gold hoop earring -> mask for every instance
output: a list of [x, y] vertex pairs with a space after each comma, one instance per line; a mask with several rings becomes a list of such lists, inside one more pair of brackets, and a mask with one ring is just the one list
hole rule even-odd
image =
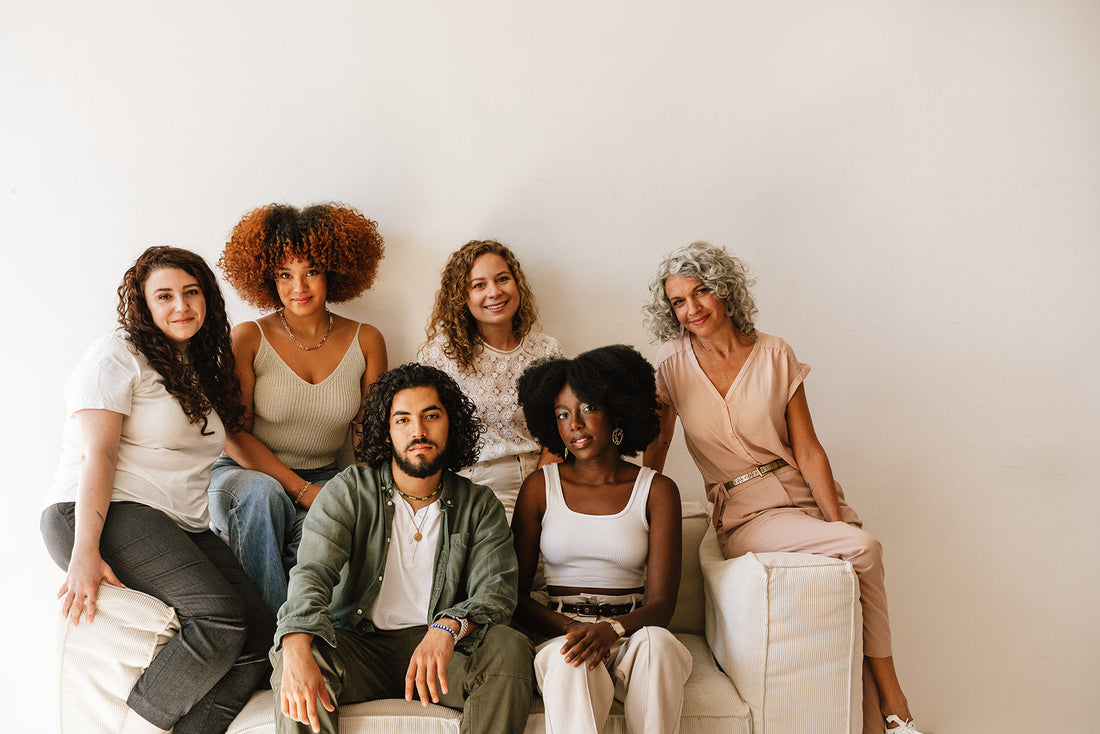
[[563, 460], [564, 460], [568, 459], [569, 453], [568, 448], [566, 445], [563, 450]]
[[620, 427], [616, 427], [613, 431], [611, 435], [611, 440], [616, 446], [620, 445], [624, 438], [624, 433]]

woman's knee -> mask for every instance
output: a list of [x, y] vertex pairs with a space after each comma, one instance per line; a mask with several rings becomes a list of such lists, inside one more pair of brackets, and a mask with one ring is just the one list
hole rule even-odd
[[237, 468], [223, 470], [222, 475], [212, 482], [209, 492], [211, 504], [217, 505], [226, 512], [234, 512], [239, 516], [248, 516], [257, 513], [275, 517], [286, 516], [292, 517], [295, 511], [293, 503], [287, 495], [282, 486], [276, 479], [262, 472]]
[[882, 566], [883, 550], [881, 542], [868, 532], [857, 528], [853, 528], [852, 540], [854, 551], [849, 560], [858, 571]]

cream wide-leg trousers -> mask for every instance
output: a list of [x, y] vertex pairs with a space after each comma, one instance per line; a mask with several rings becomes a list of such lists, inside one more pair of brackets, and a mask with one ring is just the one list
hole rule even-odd
[[[613, 698], [624, 702], [627, 730], [631, 734], [674, 734], [679, 731], [684, 686], [690, 674], [692, 663], [690, 653], [667, 629], [660, 627], [645, 627], [614, 643], [608, 660], [591, 671], [585, 663], [576, 666], [567, 663], [560, 651], [567, 638], [559, 636], [540, 645], [535, 658], [536, 680], [544, 701], [547, 734], [598, 734], [606, 724]], [[568, 615], [580, 620], [596, 622], [600, 618]]]

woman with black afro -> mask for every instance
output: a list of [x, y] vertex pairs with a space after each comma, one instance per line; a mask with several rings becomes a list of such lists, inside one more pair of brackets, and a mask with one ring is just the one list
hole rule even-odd
[[[690, 653], [666, 628], [673, 614], [680, 579], [681, 545], [680, 499], [676, 485], [669, 478], [623, 459], [640, 451], [659, 434], [653, 367], [636, 350], [619, 344], [588, 351], [573, 359], [542, 360], [529, 367], [518, 380], [519, 397], [529, 428], [542, 447], [564, 459], [528, 476], [520, 490], [512, 525], [519, 566], [519, 602], [515, 616], [521, 624], [550, 639], [539, 646], [535, 664], [537, 682], [545, 704], [547, 732], [599, 732], [604, 728], [619, 680], [626, 683], [624, 702], [628, 731], [678, 732], [683, 689], [691, 668]], [[540, 553], [543, 558], [549, 605], [542, 605], [530, 595]]]

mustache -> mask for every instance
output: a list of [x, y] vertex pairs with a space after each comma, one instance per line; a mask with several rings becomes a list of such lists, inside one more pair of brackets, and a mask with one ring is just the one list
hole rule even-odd
[[438, 445], [426, 439], [415, 439], [411, 441], [405, 446], [407, 451], [417, 446], [423, 446], [430, 447], [438, 449]]

